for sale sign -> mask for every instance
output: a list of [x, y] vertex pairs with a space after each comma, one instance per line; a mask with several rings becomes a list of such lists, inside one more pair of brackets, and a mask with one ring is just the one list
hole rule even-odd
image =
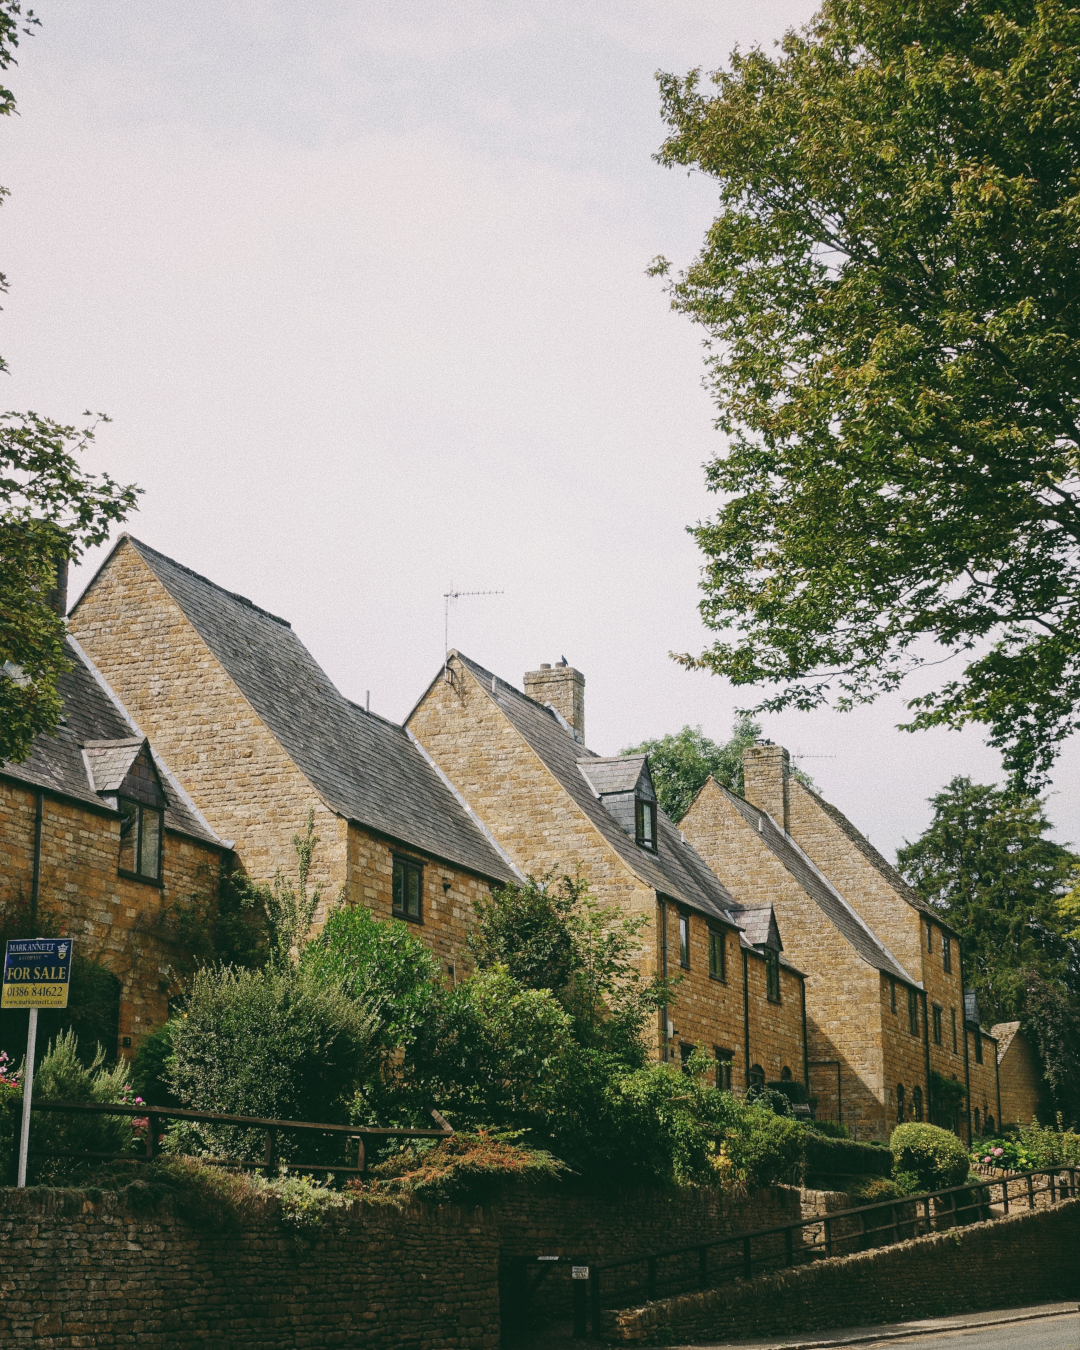
[[6, 948], [0, 1005], [3, 1009], [32, 1008], [63, 1009], [67, 1007], [70, 977], [72, 942], [71, 938], [9, 939]]

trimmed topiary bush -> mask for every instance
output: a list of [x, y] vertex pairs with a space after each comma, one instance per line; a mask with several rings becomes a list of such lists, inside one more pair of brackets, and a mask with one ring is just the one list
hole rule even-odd
[[846, 1176], [862, 1175], [890, 1176], [892, 1171], [892, 1156], [888, 1151], [870, 1145], [843, 1139], [830, 1138], [808, 1131], [806, 1137], [806, 1169], [808, 1174]]
[[932, 1125], [912, 1122], [899, 1125], [894, 1129], [890, 1140], [895, 1174], [910, 1173], [917, 1177], [921, 1191], [935, 1191], [962, 1184], [968, 1177], [969, 1163], [967, 1151], [957, 1136], [950, 1131]]

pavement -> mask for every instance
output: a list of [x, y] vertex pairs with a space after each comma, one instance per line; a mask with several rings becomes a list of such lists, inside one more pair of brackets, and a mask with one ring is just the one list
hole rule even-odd
[[[1080, 1312], [1076, 1301], [1023, 1308], [830, 1331], [762, 1340], [707, 1343], [717, 1350], [791, 1350], [831, 1350], [836, 1347], [858, 1346], [873, 1350], [877, 1347], [910, 1350], [1030, 1350], [1080, 1350]], [[706, 1350], [706, 1343], [697, 1343], [692, 1350]], [[673, 1347], [672, 1350], [690, 1350], [690, 1347]]]

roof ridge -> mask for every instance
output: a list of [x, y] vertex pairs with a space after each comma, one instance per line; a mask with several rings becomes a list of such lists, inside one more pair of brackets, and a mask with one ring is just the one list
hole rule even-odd
[[266, 617], [276, 623], [291, 630], [291, 623], [283, 618], [272, 613], [243, 595], [228, 589], [139, 540], [129, 533], [125, 531], [119, 538], [128, 540], [139, 550], [150, 554], [205, 585]]

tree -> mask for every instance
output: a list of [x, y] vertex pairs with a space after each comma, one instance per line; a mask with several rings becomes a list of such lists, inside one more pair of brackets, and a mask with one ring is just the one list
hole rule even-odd
[[1080, 217], [1075, 166], [1080, 158], [1080, 12], [1058, 0], [827, 0], [807, 30], [787, 33], [778, 53], [736, 52], [705, 91], [699, 71], [659, 77], [669, 132], [659, 161], [699, 169], [717, 181], [721, 207], [697, 259], [669, 283], [672, 304], [705, 328], [708, 372], [728, 446], [707, 468], [708, 487], [724, 497], [717, 515], [692, 529], [706, 559], [700, 613], [718, 637], [705, 652], [677, 658], [742, 683], [775, 686], [758, 710], [868, 702], [943, 655], [964, 657], [963, 671], [911, 702], [909, 729], [982, 723], [1016, 784], [1035, 788], [1050, 769], [1058, 743], [1077, 726], [1080, 697]]
[[[760, 739], [762, 728], [747, 712], [737, 714], [730, 739], [722, 746], [705, 736], [700, 726], [694, 728], [687, 725], [679, 732], [623, 749], [621, 755], [648, 754], [653, 783], [661, 808], [676, 823], [682, 818], [700, 789], [710, 776], [739, 795], [743, 795], [743, 750]], [[813, 786], [812, 779], [801, 770], [793, 769], [792, 775], [809, 786]]]
[[[54, 733], [61, 713], [58, 680], [69, 667], [64, 655], [62, 619], [53, 606], [59, 561], [78, 560], [84, 549], [104, 541], [112, 524], [123, 520], [135, 506], [138, 488], [116, 484], [107, 474], [93, 476], [80, 469], [76, 456], [94, 439], [95, 422], [67, 426], [32, 412], [0, 414], [0, 760], [25, 761], [36, 735]], [[21, 37], [30, 34], [39, 20], [17, 0], [0, 0], [0, 70], [10, 69]], [[0, 85], [0, 116], [15, 112], [15, 98], [10, 90]], [[0, 273], [0, 293], [7, 290], [6, 278]], [[8, 368], [0, 357], [0, 373]], [[7, 192], [0, 186], [0, 201]]]

